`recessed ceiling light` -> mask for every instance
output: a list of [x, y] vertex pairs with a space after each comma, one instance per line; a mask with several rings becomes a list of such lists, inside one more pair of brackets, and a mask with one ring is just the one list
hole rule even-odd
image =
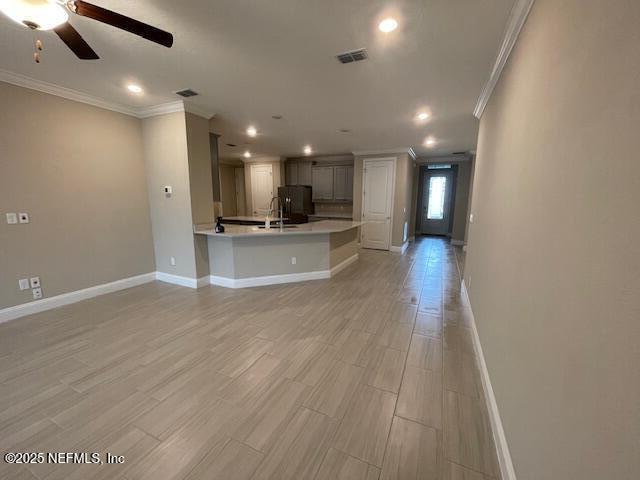
[[303, 151], [305, 155], [310, 155], [312, 152], [312, 150], [311, 146], [307, 145], [306, 145], [303, 150]]
[[246, 158], [251, 158], [251, 154], [248, 150], [244, 152], [243, 156]]
[[434, 145], [435, 145], [436, 142], [434, 138], [430, 137], [424, 141], [424, 145], [430, 147]]
[[251, 137], [255, 137], [257, 135], [257, 131], [255, 127], [251, 126], [249, 126], [246, 131], [247, 135]]
[[430, 115], [426, 112], [421, 112], [417, 114], [417, 119], [423, 121], [428, 119]]
[[398, 26], [398, 22], [393, 18], [386, 18], [380, 22], [378, 27], [381, 32], [388, 33], [394, 31], [397, 27]]
[[142, 93], [143, 89], [138, 85], [134, 84], [129, 84], [128, 86], [127, 84], [127, 89], [132, 93]]

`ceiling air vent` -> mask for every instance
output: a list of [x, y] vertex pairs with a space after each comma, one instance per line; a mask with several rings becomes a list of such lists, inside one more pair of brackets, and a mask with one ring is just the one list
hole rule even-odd
[[343, 64], [355, 62], [367, 59], [368, 55], [366, 49], [360, 49], [336, 55], [336, 58]]
[[232, 143], [227, 143], [225, 144], [229, 147], [237, 147], [237, 145]]
[[456, 152], [452, 152], [452, 155], [465, 155], [468, 153], [465, 151], [460, 151]]
[[178, 95], [185, 98], [196, 96], [198, 95], [198, 93], [191, 89], [187, 89], [175, 92]]

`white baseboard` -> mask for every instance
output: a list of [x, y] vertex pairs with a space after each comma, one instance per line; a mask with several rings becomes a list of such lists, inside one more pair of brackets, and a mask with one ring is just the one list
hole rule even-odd
[[209, 283], [209, 277], [207, 276], [196, 279], [187, 277], [170, 274], [163, 272], [155, 272], [155, 279], [164, 282], [196, 289], [206, 285]]
[[403, 254], [406, 250], [408, 248], [409, 242], [407, 241], [408, 242], [404, 242], [402, 246], [393, 246], [393, 244], [390, 248], [390, 251], [395, 253], [399, 253]]
[[494, 393], [485, 361], [473, 313], [464, 280], [463, 279], [462, 284], [463, 296], [466, 300], [470, 308], [472, 337], [475, 354], [478, 359], [484, 396], [489, 414], [491, 426], [494, 442], [496, 446], [498, 461], [502, 480], [517, 480], [504, 430], [502, 424]]
[[121, 290], [132, 287], [155, 280], [156, 276], [156, 272], [150, 272], [145, 274], [134, 276], [108, 283], [94, 286], [27, 303], [5, 308], [0, 310], [0, 323], [6, 322], [24, 316], [37, 313], [101, 295]]
[[454, 246], [464, 246], [465, 244], [464, 240], [461, 240], [451, 239], [450, 243]]
[[279, 284], [297, 282], [330, 278], [331, 274], [331, 270], [318, 271], [298, 273], [252, 277], [235, 279], [231, 278], [216, 276], [213, 275], [209, 277], [209, 281], [213, 285], [221, 286], [229, 288], [241, 288]]
[[334, 276], [335, 275], [346, 268], [350, 265], [357, 261], [359, 257], [359, 253], [357, 253], [330, 269], [330, 276]]

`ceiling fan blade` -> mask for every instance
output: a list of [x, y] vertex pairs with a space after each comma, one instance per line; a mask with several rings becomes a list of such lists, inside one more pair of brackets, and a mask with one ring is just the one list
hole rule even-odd
[[65, 21], [65, 23], [55, 28], [54, 31], [60, 38], [75, 54], [79, 58], [85, 60], [99, 59], [99, 57], [93, 49], [88, 44], [71, 24]]
[[173, 43], [173, 35], [170, 33], [126, 16], [80, 0], [70, 1], [70, 9], [79, 15], [87, 17], [110, 25], [137, 35], [166, 47], [171, 47]]

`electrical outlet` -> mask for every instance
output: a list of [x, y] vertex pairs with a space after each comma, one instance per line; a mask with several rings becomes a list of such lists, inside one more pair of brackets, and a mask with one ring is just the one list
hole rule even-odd
[[164, 189], [165, 196], [168, 198], [172, 196], [172, 186], [164, 186], [163, 191]]
[[41, 299], [42, 297], [42, 289], [38, 287], [39, 288], [36, 288], [32, 289], [33, 299]]
[[6, 213], [6, 220], [7, 224], [17, 224], [18, 222], [17, 214], [15, 213]]
[[29, 279], [25, 278], [26, 279], [20, 279], [19, 282], [19, 288], [21, 291], [26, 290], [28, 290], [30, 287]]
[[37, 288], [41, 286], [39, 277], [37, 276], [35, 277], [31, 277], [30, 280], [30, 284], [31, 288]]
[[297, 257], [291, 257], [291, 263], [292, 265], [296, 265], [297, 263]]
[[170, 257], [170, 265], [172, 266], [176, 266], [176, 261], [175, 257]]
[[30, 223], [29, 222], [29, 214], [24, 212], [18, 214], [19, 223], [24, 224]]

